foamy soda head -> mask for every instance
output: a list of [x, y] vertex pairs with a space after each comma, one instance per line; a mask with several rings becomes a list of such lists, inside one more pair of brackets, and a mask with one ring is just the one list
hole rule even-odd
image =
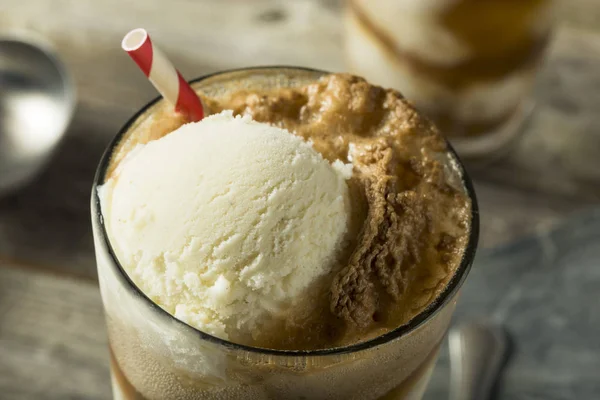
[[[456, 293], [468, 269], [470, 253], [451, 284], [451, 288], [432, 307], [405, 326], [373, 340], [347, 347], [304, 352], [267, 350], [238, 345], [200, 331], [177, 319], [155, 304], [134, 285], [117, 260], [107, 237], [96, 189], [104, 182], [111, 154], [123, 135], [128, 135], [145, 126], [157, 111], [169, 106], [160, 101], [152, 105], [132, 120], [117, 138], [101, 162], [95, 181], [91, 204], [93, 229], [101, 293], [104, 305], [113, 364], [111, 370], [115, 399], [375, 399], [383, 398], [421, 399], [454, 308]], [[243, 88], [251, 90], [299, 86], [313, 81], [320, 76], [320, 72], [286, 68], [244, 70], [219, 74], [199, 81], [193, 87], [204, 95], [216, 98]], [[462, 169], [453, 155], [448, 154], [447, 165], [458, 181], [463, 182]]]

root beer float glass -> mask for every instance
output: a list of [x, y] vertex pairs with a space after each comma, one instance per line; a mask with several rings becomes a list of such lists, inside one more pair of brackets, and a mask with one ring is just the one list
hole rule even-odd
[[[463, 219], [468, 227], [452, 273], [422, 294], [419, 312], [407, 321], [369, 337], [336, 347], [301, 350], [284, 350], [243, 344], [210, 334], [175, 317], [154, 301], [131, 278], [117, 255], [106, 225], [108, 215], [97, 189], [106, 183], [125, 143], [156, 122], [156, 115], [163, 115], [168, 106], [160, 97], [137, 112], [116, 136], [101, 159], [94, 181], [91, 200], [92, 222], [100, 286], [106, 317], [110, 348], [112, 385], [115, 399], [399, 399], [419, 400], [423, 395], [455, 307], [458, 292], [470, 269], [476, 250], [478, 234], [478, 209], [472, 185], [455, 153], [450, 149], [441, 151], [439, 165], [448, 173], [449, 181], [470, 204]], [[256, 99], [252, 93], [302, 87], [314, 83], [327, 76], [324, 72], [298, 68], [266, 67], [222, 72], [197, 79], [190, 84], [193, 90], [212, 102], [225, 98], [242, 89]], [[433, 247], [454, 249], [450, 236], [442, 235], [442, 240]], [[337, 82], [363, 82], [343, 75]], [[434, 257], [453, 257], [450, 253], [442, 251]], [[286, 110], [277, 100], [274, 107]], [[282, 99], [295, 97], [286, 92]], [[331, 79], [327, 85], [334, 85], [337, 80]], [[387, 93], [395, 101], [398, 95]]]
[[550, 35], [554, 20], [556, 0], [348, 0], [344, 20], [347, 62], [350, 71], [366, 77], [374, 83], [398, 89], [433, 119], [462, 157], [475, 158], [484, 157], [503, 148], [517, 136], [523, 120], [531, 110], [532, 104], [527, 99]]

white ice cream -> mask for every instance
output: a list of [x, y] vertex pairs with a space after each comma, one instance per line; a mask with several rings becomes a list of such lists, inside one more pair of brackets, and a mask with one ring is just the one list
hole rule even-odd
[[307, 288], [330, 270], [347, 229], [350, 211], [347, 181], [351, 174], [351, 165], [328, 162], [306, 142], [284, 130], [253, 121], [248, 117], [233, 117], [231, 112], [224, 112], [195, 123], [185, 125], [161, 139], [136, 148], [119, 166], [112, 178], [99, 189], [102, 212], [111, 244], [122, 266], [143, 292], [174, 316], [206, 332], [225, 338], [237, 331], [249, 332], [264, 321], [286, 313], [310, 292]]

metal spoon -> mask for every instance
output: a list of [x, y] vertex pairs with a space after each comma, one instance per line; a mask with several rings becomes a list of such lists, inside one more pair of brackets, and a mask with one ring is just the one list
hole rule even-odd
[[506, 358], [508, 347], [508, 340], [506, 332], [499, 327], [483, 322], [468, 322], [451, 329], [449, 336], [449, 346], [451, 366], [450, 389], [450, 400], [486, 400], [491, 397], [493, 388]]
[[48, 46], [36, 41], [6, 37], [0, 39], [0, 195], [19, 188], [35, 177], [46, 164], [62, 139], [73, 114], [75, 103], [75, 92], [73, 83], [65, 67]]

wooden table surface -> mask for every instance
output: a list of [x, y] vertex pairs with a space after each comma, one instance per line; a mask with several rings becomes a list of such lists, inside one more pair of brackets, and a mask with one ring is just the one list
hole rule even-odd
[[[257, 65], [282, 64], [306, 66], [335, 71], [344, 71], [339, 0], [224, 0], [174, 0], [167, 2], [156, 0], [53, 0], [3, 0], [0, 6], [0, 33], [34, 34], [50, 40], [73, 73], [78, 89], [78, 107], [64, 143], [48, 169], [31, 185], [16, 195], [0, 199], [0, 399], [105, 399], [110, 398], [106, 342], [96, 277], [89, 213], [90, 186], [96, 165], [107, 143], [134, 111], [156, 95], [155, 91], [118, 46], [124, 33], [134, 27], [145, 26], [188, 79], [221, 69]], [[577, 211], [600, 204], [600, 2], [594, 0], [564, 0], [561, 21], [533, 94], [537, 107], [517, 148], [506, 158], [490, 166], [471, 170], [480, 201], [482, 221], [481, 247], [492, 247], [538, 230], [544, 230]]]

